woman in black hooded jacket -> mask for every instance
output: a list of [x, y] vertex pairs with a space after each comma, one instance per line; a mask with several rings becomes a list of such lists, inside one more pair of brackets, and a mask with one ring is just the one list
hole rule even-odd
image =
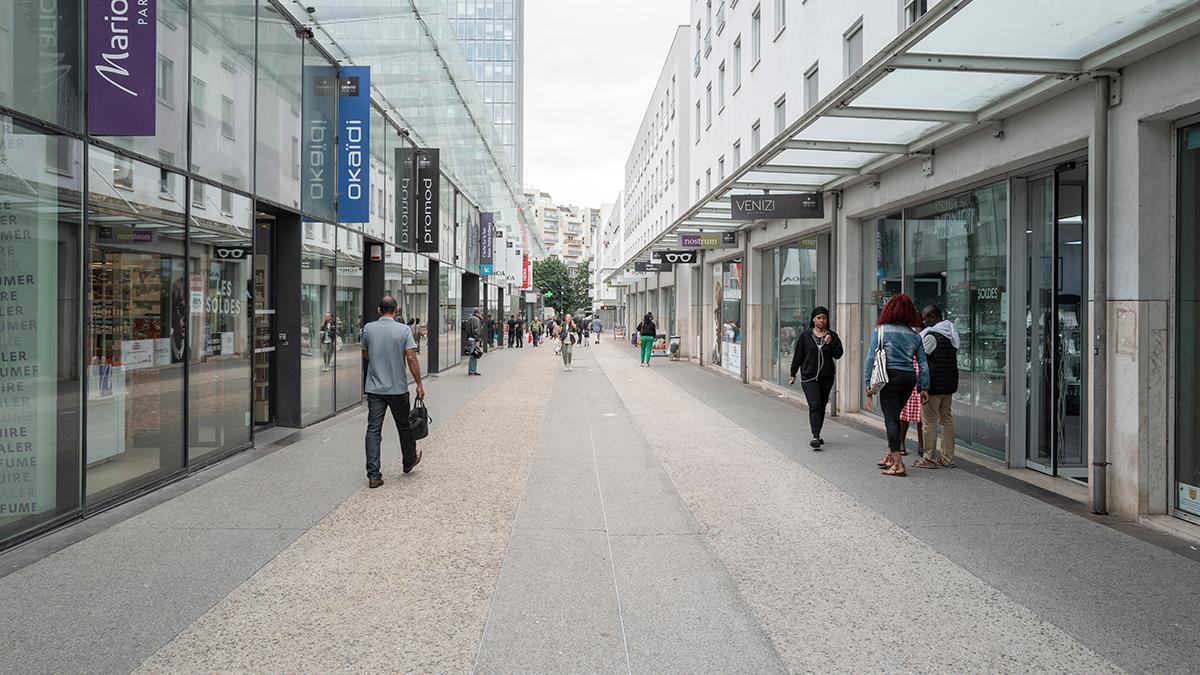
[[843, 355], [843, 346], [837, 334], [829, 329], [829, 312], [827, 308], [818, 306], [811, 312], [809, 329], [801, 333], [794, 350], [790, 371], [789, 384], [794, 384], [799, 372], [801, 385], [808, 404], [810, 426], [813, 438], [809, 446], [818, 451], [824, 443], [821, 434], [827, 405], [834, 382], [836, 370], [834, 361]]

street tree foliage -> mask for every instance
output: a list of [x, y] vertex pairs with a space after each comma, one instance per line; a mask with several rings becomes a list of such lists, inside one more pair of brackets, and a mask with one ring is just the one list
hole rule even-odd
[[[581, 310], [590, 311], [591, 301], [590, 258], [574, 267], [570, 267], [557, 258], [550, 258], [534, 262], [532, 267], [534, 287], [543, 294], [546, 306], [551, 307], [559, 314], [577, 312]], [[550, 296], [544, 297], [547, 292]]]

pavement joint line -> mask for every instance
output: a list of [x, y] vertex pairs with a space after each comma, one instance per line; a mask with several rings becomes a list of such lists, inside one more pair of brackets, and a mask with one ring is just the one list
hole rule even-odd
[[614, 553], [612, 547], [612, 539], [606, 511], [606, 504], [600, 479], [594, 432], [591, 420], [591, 399], [588, 387], [583, 387], [584, 396], [585, 418], [587, 423], [589, 443], [591, 447], [593, 463], [593, 470], [600, 502], [601, 512], [608, 555], [617, 605], [618, 616], [625, 656], [627, 672], [632, 675], [632, 668], [627, 637], [620, 590], [615, 568]]
[[[501, 564], [493, 581], [493, 586], [488, 602], [488, 609], [478, 643], [471, 671], [473, 673], [477, 673], [482, 652], [491, 623], [497, 595], [497, 585], [504, 572], [505, 566], [509, 559], [509, 554], [514, 537], [518, 530], [517, 521], [532, 472], [532, 462], [536, 459], [536, 455], [531, 460], [530, 465], [520, 489], [515, 507], [513, 511], [513, 519], [509, 529], [509, 533], [501, 559]], [[527, 360], [533, 352], [527, 353], [518, 361], [518, 365], [522, 362]], [[482, 389], [486, 390], [493, 385], [489, 384]], [[499, 379], [493, 382], [498, 383]]]

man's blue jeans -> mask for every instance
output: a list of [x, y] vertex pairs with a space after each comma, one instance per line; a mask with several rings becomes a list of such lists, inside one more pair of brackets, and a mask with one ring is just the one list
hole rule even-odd
[[416, 461], [416, 442], [412, 437], [409, 426], [409, 394], [386, 395], [367, 393], [368, 413], [368, 426], [366, 434], [366, 468], [368, 480], [382, 479], [380, 463], [382, 425], [386, 413], [390, 408], [399, 436], [404, 464], [411, 464]]
[[[473, 355], [469, 357], [468, 364], [468, 374], [470, 375], [477, 372], [478, 359]], [[475, 338], [468, 338], [467, 351], [473, 354], [476, 343]]]

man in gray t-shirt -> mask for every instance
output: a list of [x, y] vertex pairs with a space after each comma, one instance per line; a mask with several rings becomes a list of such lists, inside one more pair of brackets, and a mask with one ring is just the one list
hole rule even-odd
[[376, 488], [383, 485], [380, 463], [380, 449], [383, 421], [386, 413], [390, 408], [400, 438], [404, 473], [410, 472], [421, 460], [421, 455], [411, 434], [409, 424], [409, 397], [406, 365], [416, 385], [416, 399], [424, 400], [424, 392], [417, 353], [417, 346], [410, 327], [396, 320], [398, 304], [394, 297], [384, 296], [379, 305], [380, 318], [364, 327], [361, 338], [363, 359], [367, 361], [365, 388], [368, 405], [368, 427], [366, 437], [366, 466], [369, 488]]

